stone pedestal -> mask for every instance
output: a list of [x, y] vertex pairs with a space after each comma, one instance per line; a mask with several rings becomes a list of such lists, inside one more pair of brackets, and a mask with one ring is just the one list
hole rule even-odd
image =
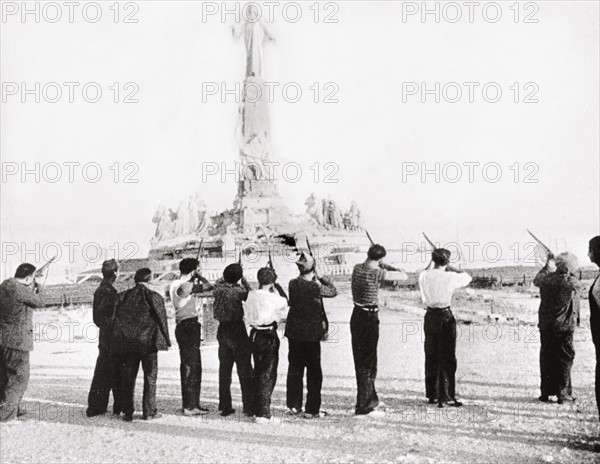
[[253, 235], [263, 229], [276, 228], [285, 224], [289, 224], [293, 221], [292, 214], [277, 191], [275, 184], [271, 181], [267, 180], [255, 180], [243, 179], [239, 184], [237, 202], [240, 212], [240, 219], [239, 224], [241, 232], [245, 234]]

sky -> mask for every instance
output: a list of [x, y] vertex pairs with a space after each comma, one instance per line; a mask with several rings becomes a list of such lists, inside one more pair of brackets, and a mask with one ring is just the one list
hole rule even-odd
[[[293, 169], [275, 168], [279, 191], [291, 209], [300, 214], [311, 191], [321, 198], [330, 195], [345, 209], [355, 199], [363, 212], [366, 227], [374, 238], [392, 248], [422, 242], [422, 230], [440, 243], [500, 244], [503, 259], [522, 258], [530, 251], [526, 227], [559, 251], [570, 249], [586, 264], [587, 241], [599, 232], [599, 7], [597, 2], [520, 2], [517, 23], [511, 2], [500, 2], [501, 19], [491, 23], [498, 11], [475, 9], [471, 23], [467, 5], [456, 1], [462, 17], [454, 23], [458, 10], [444, 3], [428, 2], [429, 9], [440, 8], [439, 23], [433, 14], [421, 18], [421, 2], [350, 2], [301, 3], [301, 18], [292, 23], [298, 10], [291, 2], [277, 2], [269, 26], [276, 40], [264, 46], [265, 77], [275, 88], [271, 111], [273, 160]], [[100, 2], [102, 17], [94, 23], [95, 9], [75, 10], [70, 23], [68, 7], [58, 2], [61, 14], [40, 2], [40, 22], [31, 14], [21, 17], [21, 2], [4, 2], [0, 36], [2, 95], [0, 145], [2, 158], [1, 211], [2, 265], [5, 271], [22, 261], [41, 262], [57, 243], [65, 260], [79, 261], [94, 254], [96, 247], [120, 249], [120, 256], [146, 257], [154, 231], [153, 215], [160, 203], [175, 210], [179, 202], [198, 190], [211, 211], [231, 209], [236, 191], [234, 175], [205, 175], [208, 169], [234, 169], [239, 156], [234, 132], [238, 114], [236, 96], [223, 91], [242, 84], [245, 71], [244, 40], [233, 38], [231, 28], [238, 21], [234, 14], [221, 18], [224, 2], [146, 2], [119, 3], [117, 23], [110, 2]], [[39, 103], [23, 89], [33, 89], [40, 82]], [[243, 4], [228, 2], [227, 9], [242, 12]], [[297, 87], [303, 92], [298, 101], [292, 102]], [[268, 22], [268, 6], [260, 8]], [[93, 104], [97, 88], [103, 93]]]

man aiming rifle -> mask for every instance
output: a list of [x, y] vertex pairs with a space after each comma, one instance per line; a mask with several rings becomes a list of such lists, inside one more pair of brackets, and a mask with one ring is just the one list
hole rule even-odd
[[0, 422], [11, 420], [23, 413], [20, 409], [20, 405], [27, 388], [30, 374], [30, 353], [33, 349], [33, 309], [45, 307], [45, 301], [42, 290], [44, 283], [39, 283], [43, 275], [45, 282], [49, 265], [54, 261], [54, 257], [38, 270], [33, 264], [23, 263], [17, 267], [14, 277], [6, 280], [0, 284]]
[[180, 262], [179, 266], [181, 277], [170, 285], [169, 294], [175, 310], [176, 324], [175, 334], [179, 348], [180, 358], [180, 369], [182, 400], [182, 411], [185, 416], [195, 416], [209, 413], [207, 409], [201, 406], [200, 399], [202, 372], [202, 367], [200, 347], [201, 341], [201, 327], [199, 305], [195, 295], [210, 291], [214, 287], [202, 276], [200, 261], [203, 239], [200, 243], [196, 259], [186, 258]]
[[438, 407], [451, 406], [458, 407], [463, 406], [461, 402], [456, 400], [455, 385], [455, 376], [457, 365], [456, 354], [456, 321], [450, 309], [453, 294], [456, 289], [467, 286], [471, 280], [470, 275], [449, 265], [451, 254], [449, 250], [437, 247], [423, 232], [424, 237], [433, 249], [430, 263], [426, 269], [420, 273], [418, 281], [423, 303], [426, 308], [424, 323], [425, 340], [424, 344], [425, 352], [425, 376], [426, 394], [429, 404], [438, 403]]
[[306, 368], [307, 386], [306, 406], [303, 417], [308, 419], [320, 417], [324, 412], [320, 411], [321, 401], [321, 390], [323, 376], [321, 366], [321, 343], [327, 335], [328, 323], [323, 304], [323, 298], [334, 298], [337, 294], [337, 289], [329, 278], [316, 276], [316, 263], [309, 242], [307, 238], [308, 254], [302, 252], [296, 263], [298, 267], [300, 275], [289, 282], [289, 311], [286, 324], [285, 335], [288, 339], [289, 348], [288, 357], [289, 364], [286, 384], [287, 394], [286, 402], [288, 409], [288, 414], [297, 415], [302, 412], [304, 371]]
[[383, 245], [375, 244], [367, 231], [367, 236], [371, 243], [366, 260], [362, 263], [355, 265], [352, 274], [351, 284], [354, 307], [350, 321], [352, 347], [357, 385], [357, 397], [355, 409], [355, 414], [360, 415], [382, 416], [384, 412], [376, 409], [379, 405], [379, 401], [375, 386], [375, 382], [377, 374], [377, 352], [379, 336], [378, 293], [381, 282], [406, 280], [408, 276], [400, 269], [382, 262], [387, 253]]
[[270, 250], [268, 266], [260, 269], [257, 274], [259, 289], [250, 291], [244, 305], [244, 321], [251, 327], [250, 334], [251, 347], [254, 364], [254, 377], [256, 384], [256, 423], [269, 423], [271, 416], [271, 398], [277, 378], [277, 372], [280, 342], [277, 332], [278, 323], [286, 318], [288, 311], [288, 301], [287, 296], [276, 281], [277, 275], [274, 269]]
[[574, 401], [572, 394], [571, 378], [570, 374], [575, 354], [573, 343], [574, 330], [579, 321], [579, 298], [577, 294], [580, 284], [576, 276], [579, 267], [577, 259], [573, 254], [566, 252], [555, 256], [549, 248], [528, 230], [527, 230], [547, 256], [546, 264], [535, 277], [533, 282], [540, 290], [540, 305], [538, 313], [538, 326], [540, 333], [540, 359], [541, 393], [539, 400], [543, 402], [550, 402], [549, 397], [556, 396], [559, 404], [569, 400]]

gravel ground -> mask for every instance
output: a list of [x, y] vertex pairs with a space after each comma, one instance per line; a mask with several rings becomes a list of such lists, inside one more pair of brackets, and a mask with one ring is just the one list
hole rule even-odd
[[[575, 338], [576, 357], [572, 377], [577, 403], [563, 405], [538, 403], [538, 374], [539, 335], [534, 325], [504, 323], [459, 325], [457, 390], [465, 405], [462, 409], [438, 409], [425, 403], [424, 390], [422, 316], [416, 311], [382, 310], [377, 388], [386, 412], [383, 418], [356, 417], [352, 415], [356, 392], [348, 324], [351, 308], [348, 292], [325, 303], [335, 332], [330, 342], [322, 344], [323, 368], [323, 407], [331, 416], [317, 420], [291, 419], [284, 415], [288, 343], [282, 339], [278, 380], [273, 399], [275, 414], [271, 424], [259, 425], [237, 415], [224, 419], [217, 415], [218, 393], [218, 363], [216, 345], [202, 347], [203, 365], [202, 402], [212, 412], [200, 419], [180, 416], [179, 358], [177, 348], [159, 354], [158, 406], [164, 417], [148, 422], [141, 420], [141, 373], [136, 393], [138, 413], [130, 424], [109, 415], [87, 420], [84, 413], [97, 350], [89, 308], [72, 311], [46, 311], [36, 314], [36, 332], [41, 336], [32, 355], [31, 381], [24, 400], [27, 414], [10, 423], [0, 424], [0, 463], [27, 462], [121, 463], [125, 462], [164, 463], [220, 462], [320, 462], [487, 463], [554, 462], [567, 463], [600, 462], [597, 414], [593, 393], [594, 351], [588, 328], [579, 329]], [[234, 380], [234, 401], [240, 401], [240, 391]]]

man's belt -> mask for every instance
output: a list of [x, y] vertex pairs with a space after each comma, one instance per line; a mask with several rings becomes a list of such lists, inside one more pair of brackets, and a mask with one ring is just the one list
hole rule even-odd
[[255, 327], [253, 324], [252, 328], [258, 330], [262, 331], [269, 330], [276, 330], [277, 328], [277, 323], [275, 322], [273, 322], [269, 324], [256, 325]]
[[199, 322], [199, 317], [197, 316], [192, 316], [190, 317], [189, 317], [179, 321], [180, 322], [176, 322], [177, 325], [184, 323], [195, 322]]
[[355, 302], [354, 305], [359, 308], [365, 311], [370, 312], [377, 312], [378, 310], [378, 304], [359, 304]]
[[441, 308], [427, 307], [427, 310], [438, 311], [450, 310], [450, 306], [445, 307]]

